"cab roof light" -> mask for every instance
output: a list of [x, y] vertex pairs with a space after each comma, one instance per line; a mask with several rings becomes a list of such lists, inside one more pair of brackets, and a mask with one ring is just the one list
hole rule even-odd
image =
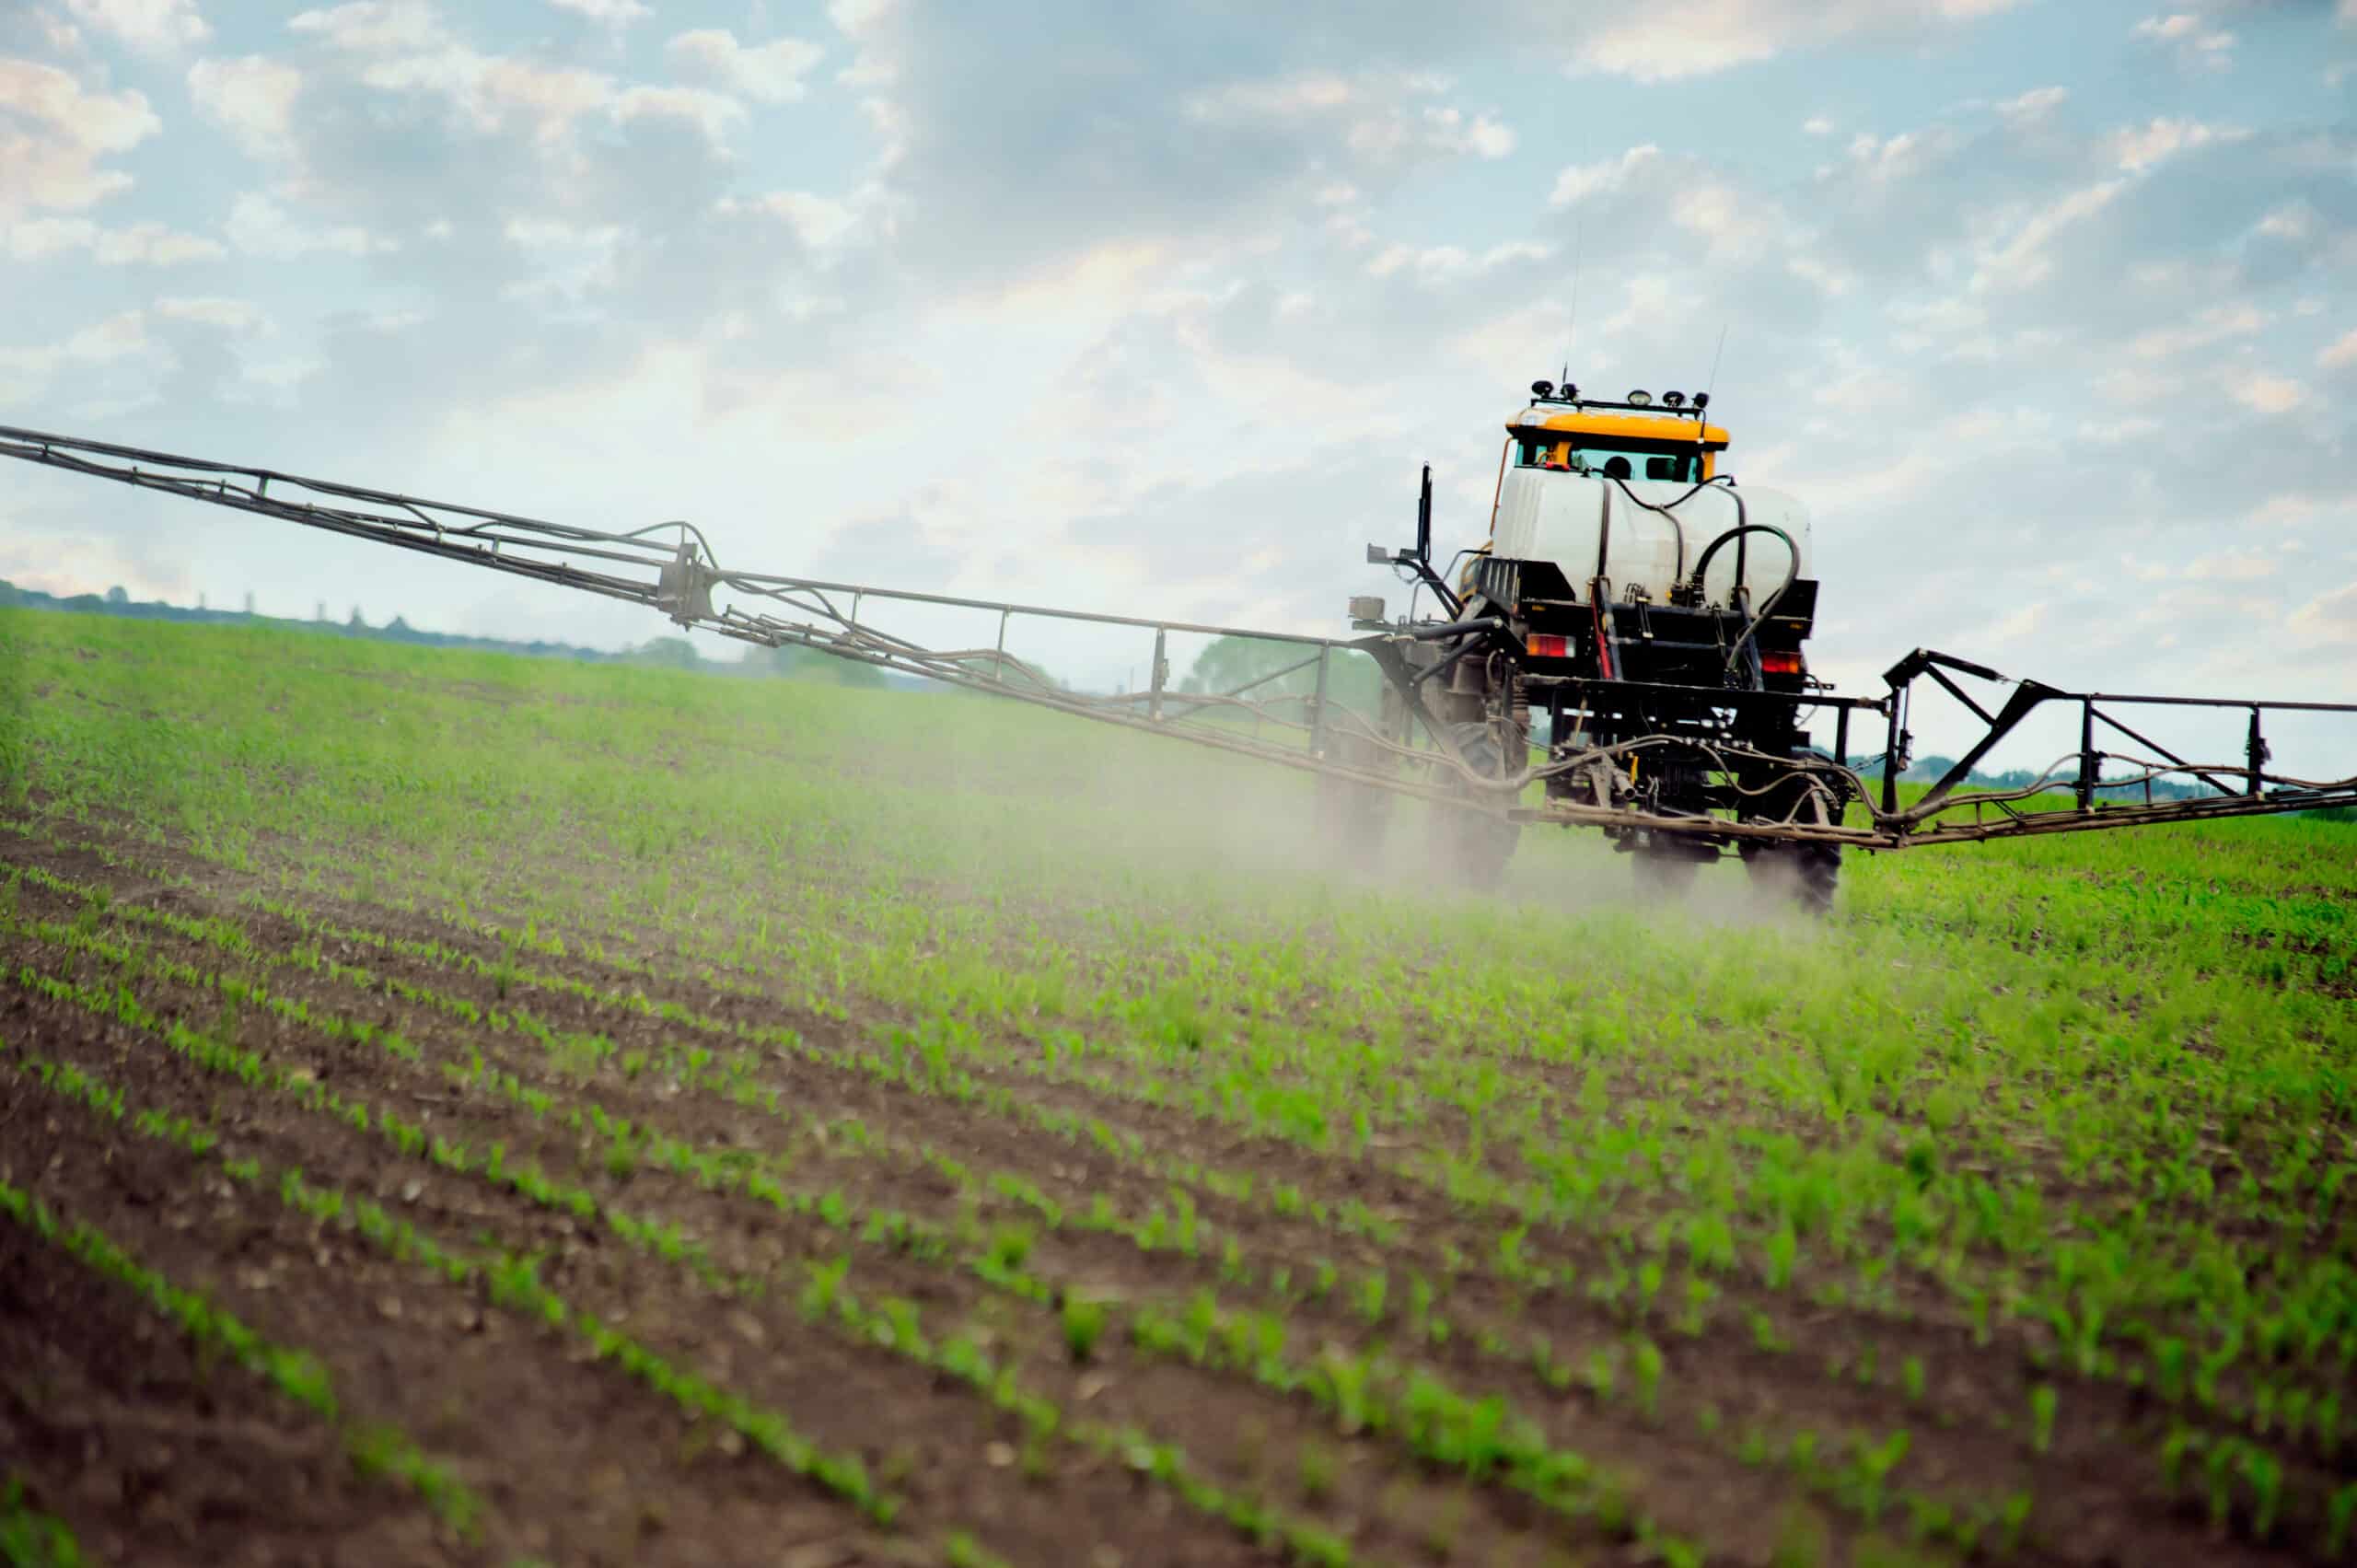
[[1642, 408], [1651, 405], [1652, 396], [1648, 391], [1642, 389], [1633, 389], [1627, 394], [1626, 401], [1630, 406]]

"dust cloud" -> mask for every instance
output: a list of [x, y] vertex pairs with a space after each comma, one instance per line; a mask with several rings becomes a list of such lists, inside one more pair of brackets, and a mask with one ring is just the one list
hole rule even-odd
[[1469, 871], [1457, 851], [1450, 807], [1331, 781], [1282, 764], [985, 697], [951, 694], [901, 700], [941, 704], [957, 721], [929, 726], [922, 811], [954, 850], [936, 871], [952, 883], [976, 876], [1086, 899], [1207, 901], [1241, 906], [1302, 899], [1534, 910], [1577, 917], [1607, 912], [1716, 926], [1817, 928], [1773, 875], [1755, 875], [1731, 854], [1698, 868], [1683, 887], [1665, 886], [1635, 854], [1617, 853], [1599, 830], [1526, 824], [1503, 874], [1485, 878]]

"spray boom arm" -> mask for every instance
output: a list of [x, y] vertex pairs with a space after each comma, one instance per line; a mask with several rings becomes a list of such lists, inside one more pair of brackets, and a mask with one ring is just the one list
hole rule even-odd
[[[1567, 825], [1631, 828], [1712, 839], [1831, 842], [1881, 849], [2357, 805], [2357, 777], [2312, 781], [2273, 772], [2262, 719], [2270, 711], [2357, 714], [2357, 704], [2073, 693], [2024, 679], [1992, 714], [1949, 675], [1998, 682], [1994, 669], [1922, 649], [1891, 667], [1883, 699], [1663, 688], [1729, 708], [1747, 703], [1797, 703], [1833, 710], [1839, 724], [1835, 755], [1789, 759], [1722, 747], [1727, 770], [1771, 766], [1806, 776], [1852, 801], [1868, 821], [1747, 821], [1667, 816], [1555, 800], [1533, 808], [1516, 805], [1527, 785], [1548, 775], [1607, 763], [1624, 767], [1669, 737], [1553, 753], [1545, 763], [1500, 776], [1473, 770], [1422, 701], [1421, 678], [1399, 656], [1407, 642], [1453, 639], [1469, 654], [1506, 633], [1497, 618], [1461, 619], [1462, 602], [1431, 568], [1431, 469], [1422, 475], [1416, 548], [1391, 552], [1369, 546], [1370, 562], [1411, 566], [1448, 609], [1449, 621], [1345, 640], [1032, 606], [724, 568], [701, 529], [684, 520], [609, 532], [317, 479], [0, 425], [0, 455], [647, 606], [677, 623], [766, 647], [803, 647], [903, 674], [1155, 733], [1396, 794]], [[1106, 696], [1070, 691], [1005, 649], [1006, 629], [1016, 617], [1135, 628], [1155, 635], [1148, 690]], [[1977, 716], [1989, 732], [1921, 797], [1902, 807], [1897, 787], [1912, 741], [1907, 728], [1913, 682], [1926, 676]], [[1957, 792], [1969, 770], [2033, 711], [2052, 703], [2080, 706], [2081, 744], [2026, 788]], [[1167, 640], [1174, 632], [1293, 645], [1301, 657], [1224, 692], [1178, 692], [1167, 686]], [[2137, 706], [2237, 710], [2248, 714], [2242, 761], [2195, 764], [2139, 733], [2118, 715]], [[1329, 694], [1337, 653], [1373, 655], [1423, 726], [1428, 749], [1387, 738]], [[995, 645], [935, 650], [861, 619], [868, 600], [959, 608], [1000, 616]], [[1887, 720], [1888, 735], [1877, 789], [1846, 764], [1851, 717], [1863, 712]], [[1401, 772], [1345, 766], [1331, 755], [1341, 733], [1424, 764]], [[2155, 801], [2152, 783], [2168, 775], [2192, 776], [2218, 792], [2209, 796]], [[1251, 695], [1285, 677], [1314, 670], [1313, 691], [1296, 695]], [[2098, 725], [2142, 749], [2135, 754], [2097, 750]], [[2068, 789], [2067, 809], [2024, 808], [2033, 796]], [[1251, 731], [1213, 719], [1242, 711], [1255, 720]], [[1632, 682], [1611, 682], [1622, 698], [1644, 695]], [[2128, 775], [2104, 775], [2107, 760], [2130, 764]], [[2142, 785], [2142, 802], [2105, 797]]]

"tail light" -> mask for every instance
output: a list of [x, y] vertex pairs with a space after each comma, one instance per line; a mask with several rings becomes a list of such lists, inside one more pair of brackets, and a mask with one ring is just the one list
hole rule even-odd
[[1533, 633], [1527, 638], [1527, 646], [1529, 656], [1536, 657], [1562, 658], [1571, 656], [1570, 640], [1568, 636]]
[[1762, 651], [1761, 666], [1763, 674], [1794, 676], [1805, 673], [1805, 660], [1798, 651]]

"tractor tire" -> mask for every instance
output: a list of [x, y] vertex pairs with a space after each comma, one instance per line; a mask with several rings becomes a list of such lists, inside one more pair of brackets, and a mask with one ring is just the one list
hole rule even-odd
[[[1440, 851], [1447, 869], [1469, 886], [1489, 887], [1503, 877], [1519, 842], [1521, 824], [1505, 817], [1485, 801], [1462, 807], [1441, 807]], [[1468, 762], [1479, 772], [1494, 777], [1508, 773], [1507, 759], [1487, 724], [1476, 722], [1454, 725], [1451, 734]]]
[[1697, 859], [1644, 845], [1630, 855], [1635, 885], [1641, 896], [1673, 900], [1684, 900], [1692, 889], [1701, 864]]
[[[1812, 916], [1823, 918], [1830, 915], [1838, 889], [1841, 857], [1840, 844], [1804, 842], [1747, 845], [1743, 855], [1754, 889], [1794, 903]], [[1804, 815], [1818, 825], [1829, 825], [1830, 818], [1823, 790], [1812, 788]]]
[[[1314, 834], [1325, 843], [1337, 865], [1371, 866], [1379, 865], [1387, 833], [1394, 795], [1347, 778], [1321, 773], [1316, 779]], [[1338, 736], [1329, 749], [1329, 761], [1371, 772], [1387, 771], [1387, 759], [1371, 740], [1358, 735]]]

